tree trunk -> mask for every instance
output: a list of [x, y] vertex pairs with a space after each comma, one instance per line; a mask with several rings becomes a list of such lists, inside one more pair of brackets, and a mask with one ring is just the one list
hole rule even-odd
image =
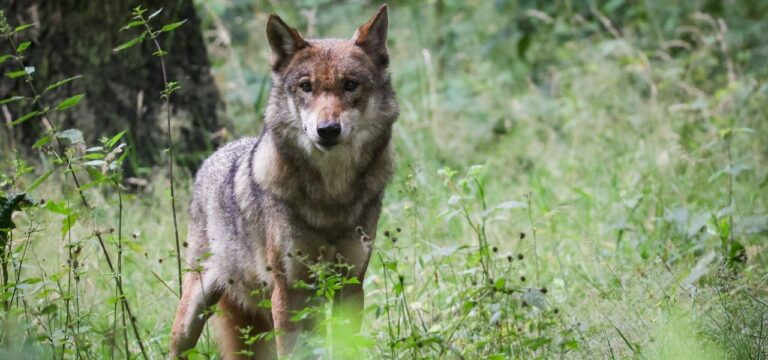
[[[145, 17], [163, 6], [163, 11], [150, 22], [157, 29], [166, 24], [187, 19], [186, 23], [172, 32], [160, 35], [160, 44], [168, 53], [165, 58], [169, 81], [180, 81], [181, 89], [172, 95], [172, 130], [175, 142], [174, 152], [177, 162], [194, 170], [209, 151], [217, 146], [212, 134], [221, 127], [216, 114], [221, 102], [210, 69], [210, 65], [192, 0], [163, 1], [147, 0], [142, 2], [114, 0], [93, 1], [71, 0], [47, 0], [25, 1], [11, 0], [9, 4], [1, 5], [11, 26], [32, 23], [36, 26], [19, 33], [19, 41], [32, 41], [32, 45], [24, 52], [26, 66], [35, 66], [34, 83], [38, 89], [74, 75], [83, 75], [82, 79], [67, 83], [42, 99], [46, 106], [53, 106], [64, 98], [81, 93], [87, 94], [80, 104], [65, 111], [52, 113], [50, 117], [57, 129], [77, 128], [82, 131], [89, 146], [96, 146], [99, 138], [127, 130], [127, 139], [133, 150], [126, 170], [134, 174], [162, 161], [167, 145], [167, 127], [161, 92], [164, 88], [160, 58], [153, 56], [155, 46], [148, 40], [138, 46], [116, 53], [111, 50], [141, 33], [141, 27], [120, 31], [121, 27], [130, 21], [132, 8], [140, 4], [149, 9]], [[44, 133], [40, 120], [31, 120], [13, 128], [13, 139], [18, 144], [28, 148]], [[18, 94], [32, 96], [23, 80], [6, 78], [0, 81], [0, 98]], [[32, 109], [30, 105], [8, 104], [4, 110], [15, 118]], [[0, 68], [3, 73], [17, 69], [17, 65], [7, 60]], [[0, 45], [0, 55], [12, 52], [7, 42]]]

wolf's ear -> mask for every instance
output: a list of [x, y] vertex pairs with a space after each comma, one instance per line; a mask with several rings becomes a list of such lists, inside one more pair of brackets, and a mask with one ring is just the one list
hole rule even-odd
[[302, 37], [298, 31], [288, 26], [279, 16], [272, 14], [269, 18], [267, 25], [267, 37], [271, 50], [271, 63], [273, 71], [277, 71], [299, 50], [309, 45]]
[[387, 67], [389, 63], [389, 58], [386, 46], [388, 22], [387, 4], [381, 6], [377, 14], [366, 23], [359, 27], [352, 38], [356, 45], [361, 47], [373, 60], [376, 65], [382, 67]]

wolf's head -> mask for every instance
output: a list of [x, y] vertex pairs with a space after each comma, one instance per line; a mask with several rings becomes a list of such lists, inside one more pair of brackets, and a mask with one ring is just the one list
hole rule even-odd
[[273, 87], [267, 112], [267, 126], [280, 137], [299, 146], [310, 154], [333, 152], [337, 149], [350, 147], [344, 151], [361, 152], [374, 138], [385, 137], [388, 143], [392, 124], [398, 116], [398, 109], [388, 72], [389, 58], [386, 45], [388, 21], [387, 9], [385, 4], [372, 19], [358, 28], [350, 39], [304, 39], [297, 30], [290, 27], [276, 15], [270, 16], [267, 26], [267, 38], [271, 49], [272, 83]]

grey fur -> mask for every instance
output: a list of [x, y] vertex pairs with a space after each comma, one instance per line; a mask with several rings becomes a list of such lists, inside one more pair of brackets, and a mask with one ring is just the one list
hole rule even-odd
[[[362, 280], [370, 257], [370, 246], [361, 242], [356, 228], [361, 227], [370, 237], [374, 238], [384, 190], [394, 171], [390, 138], [399, 110], [386, 67], [371, 72], [366, 97], [368, 101], [351, 131], [350, 138], [327, 152], [310, 146], [291, 95], [290, 75], [275, 71], [272, 78], [272, 90], [267, 109], [264, 128], [258, 138], [245, 138], [226, 145], [206, 160], [196, 175], [191, 205], [186, 266], [201, 271], [188, 274], [185, 286], [199, 282], [201, 287], [195, 297], [182, 301], [174, 328], [172, 356], [194, 345], [205, 317], [200, 313], [186, 314], [186, 307], [199, 309], [209, 304], [225, 300], [239, 308], [243, 313], [270, 318], [269, 312], [258, 306], [262, 299], [269, 299], [273, 286], [273, 271], [283, 271], [289, 283], [307, 278], [307, 269], [293, 258], [299, 254], [310, 259], [343, 259], [353, 267], [352, 275]], [[268, 237], [272, 233], [282, 266], [280, 270], [271, 268], [267, 259]], [[345, 40], [307, 40], [308, 45], [319, 51], [330, 52]]]

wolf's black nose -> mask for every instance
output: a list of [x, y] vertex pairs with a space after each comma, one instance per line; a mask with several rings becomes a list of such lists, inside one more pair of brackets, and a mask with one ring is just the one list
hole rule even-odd
[[341, 125], [336, 122], [330, 121], [319, 124], [318, 129], [317, 127], [317, 132], [321, 139], [326, 140], [333, 140], [337, 138], [341, 132]]

